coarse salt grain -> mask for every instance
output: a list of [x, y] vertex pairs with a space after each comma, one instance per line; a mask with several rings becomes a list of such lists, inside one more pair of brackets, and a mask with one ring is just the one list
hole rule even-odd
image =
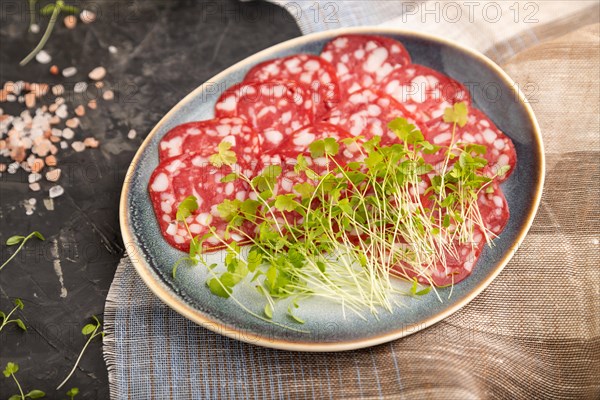
[[66, 16], [63, 21], [66, 28], [69, 29], [74, 29], [77, 24], [77, 19], [75, 16], [71, 15], [67, 16]]
[[51, 187], [49, 191], [49, 197], [52, 199], [61, 196], [64, 192], [64, 190], [62, 186], [58, 185]]
[[66, 104], [60, 104], [56, 110], [55, 113], [56, 116], [62, 119], [64, 119], [68, 116]]
[[86, 147], [94, 148], [97, 148], [99, 145], [99, 141], [96, 139], [91, 137], [89, 137], [85, 139], [84, 140], [83, 142]]
[[77, 82], [74, 86], [74, 93], [82, 93], [86, 91], [88, 86], [88, 84], [87, 83], [82, 81], [83, 82]]
[[96, 15], [94, 12], [87, 10], [83, 10], [80, 14], [80, 18], [83, 23], [88, 24], [94, 22], [96, 19]]
[[55, 182], [59, 180], [61, 175], [61, 169], [57, 169], [59, 168], [46, 172], [45, 176], [46, 180], [51, 182]]
[[49, 199], [44, 198], [43, 201], [45, 208], [49, 211], [53, 211], [54, 209], [54, 204], [53, 199], [49, 198]]
[[112, 45], [108, 47], [108, 50], [110, 54], [115, 54], [119, 51], [118, 50], [114, 45], [113, 47]]
[[57, 160], [55, 156], [51, 155], [45, 158], [45, 162], [47, 166], [53, 167], [57, 165]]
[[136, 130], [135, 129], [131, 129], [128, 133], [127, 137], [130, 139], [135, 139], [135, 138], [137, 134]]
[[77, 73], [77, 69], [74, 67], [66, 67], [62, 72], [62, 73], [65, 78], [68, 78], [73, 76]]
[[65, 121], [65, 125], [69, 128], [70, 128], [74, 129], [78, 127], [80, 123], [80, 120], [76, 117], [72, 118], [71, 118]]
[[10, 164], [9, 163], [8, 170], [7, 168], [9, 174], [14, 174], [19, 169], [20, 165], [18, 162], [14, 162]]
[[77, 116], [81, 116], [80, 117], [85, 115], [85, 109], [83, 105], [80, 105], [76, 107], [74, 111]]
[[36, 56], [36, 61], [37, 61], [42, 64], [48, 64], [52, 59], [50, 55], [44, 50], [41, 50]]
[[39, 191], [41, 188], [40, 184], [36, 182], [29, 184], [29, 186], [30, 190], [35, 191]]
[[52, 93], [56, 96], [61, 96], [64, 92], [64, 86], [61, 84], [57, 84], [52, 87]]
[[35, 173], [39, 172], [43, 169], [45, 164], [43, 160], [39, 158], [35, 158], [31, 164], [30, 162], [31, 171]]
[[77, 152], [81, 152], [85, 150], [86, 147], [84, 143], [80, 141], [76, 141], [72, 143], [71, 142], [71, 147]]
[[25, 103], [27, 108], [31, 108], [35, 107], [36, 103], [36, 97], [34, 93], [27, 93], [25, 96]]
[[103, 93], [103, 99], [109, 101], [114, 99], [114, 92], [112, 90], [108, 90]]
[[38, 173], [32, 173], [28, 175], [28, 182], [30, 183], [34, 183], [39, 181], [42, 177], [42, 175]]
[[88, 76], [91, 80], [98, 81], [102, 80], [105, 76], [106, 74], [106, 70], [104, 67], [100, 66], [95, 68], [88, 74]]
[[72, 129], [68, 128], [64, 128], [62, 131], [62, 137], [67, 140], [69, 140], [73, 138], [74, 136], [74, 132]]

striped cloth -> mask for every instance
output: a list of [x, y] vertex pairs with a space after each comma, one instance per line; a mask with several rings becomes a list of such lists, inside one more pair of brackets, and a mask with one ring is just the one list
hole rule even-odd
[[[483, 20], [433, 23], [421, 17], [426, 7], [443, 9], [447, 3], [387, 1], [308, 1], [283, 4], [296, 18], [304, 33], [345, 26], [380, 24], [425, 30], [470, 44], [500, 62], [517, 82], [534, 84], [538, 101], [532, 103], [544, 134], [548, 164], [545, 190], [540, 211], [530, 232], [517, 254], [493, 284], [465, 308], [434, 326], [404, 339], [369, 349], [335, 354], [295, 353], [262, 348], [229, 339], [195, 325], [166, 307], [148, 290], [126, 258], [120, 263], [106, 302], [104, 352], [108, 367], [111, 399], [290, 398], [432, 398], [457, 399], [502, 398], [600, 398], [600, 248], [600, 211], [596, 200], [600, 197], [599, 78], [599, 26], [594, 24], [569, 33], [589, 22], [598, 23], [598, 3], [590, 2], [541, 2], [526, 10], [521, 2], [521, 19], [526, 11], [536, 10], [537, 23], [515, 23], [511, 18], [492, 23]], [[323, 13], [338, 10], [334, 16], [325, 20], [310, 15], [317, 3]], [[514, 2], [496, 2], [505, 13]], [[294, 14], [293, 6], [301, 10], [303, 15]]]

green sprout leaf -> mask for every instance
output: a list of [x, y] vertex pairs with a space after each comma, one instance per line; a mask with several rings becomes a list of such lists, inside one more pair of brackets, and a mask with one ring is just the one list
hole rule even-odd
[[278, 195], [275, 200], [275, 204], [274, 205], [276, 209], [283, 212], [288, 210], [288, 212], [293, 211], [301, 205], [298, 202], [294, 200], [295, 194], [286, 194], [284, 195]]
[[82, 334], [86, 336], [92, 334], [96, 328], [96, 325], [92, 324], [86, 324], [82, 329]]
[[225, 288], [223, 283], [217, 278], [213, 278], [208, 281], [207, 280], [207, 285], [213, 294], [217, 295], [217, 296], [225, 298], [229, 298], [230, 296], [230, 291]]
[[6, 245], [11, 246], [21, 243], [25, 238], [25, 236], [17, 235], [7, 238]]
[[19, 308], [21, 311], [24, 307], [24, 305], [21, 299], [17, 298], [14, 301], [15, 306]]
[[37, 399], [45, 397], [45, 392], [44, 392], [40, 390], [32, 390], [25, 395], [25, 397], [28, 397], [32, 399]]
[[461, 127], [464, 127], [468, 121], [468, 107], [466, 102], [460, 102], [453, 105], [453, 107], [446, 108], [444, 112], [443, 120], [448, 123], [455, 123]]
[[20, 329], [24, 331], [27, 331], [27, 328], [21, 319], [16, 319], [15, 322]]
[[80, 9], [78, 7], [67, 5], [63, 5], [60, 10], [68, 14], [76, 14], [80, 13]]
[[300, 195], [302, 199], [306, 199], [311, 197], [315, 192], [316, 188], [315, 186], [307, 182], [302, 182], [304, 183], [297, 184], [293, 186], [294, 191]]
[[230, 150], [232, 146], [231, 142], [223, 141], [218, 145], [218, 153], [211, 155], [209, 158], [210, 163], [216, 167], [219, 168], [225, 165], [231, 166], [237, 162], [237, 157], [234, 151]]
[[54, 4], [49, 4], [45, 6], [40, 10], [40, 14], [46, 16], [50, 15], [54, 12], [55, 6]]
[[4, 370], [3, 371], [4, 376], [8, 378], [9, 377], [13, 374], [17, 373], [19, 369], [19, 368], [18, 364], [12, 362], [8, 362]]
[[266, 318], [272, 319], [273, 317], [273, 309], [270, 303], [267, 303], [264, 308], [264, 314], [268, 317]]
[[322, 157], [326, 155], [332, 157], [338, 154], [339, 150], [339, 145], [334, 138], [327, 138], [315, 141], [309, 145], [309, 150], [313, 158]]
[[230, 173], [222, 178], [221, 181], [222, 183], [226, 183], [235, 181], [235, 180], [239, 179], [239, 175], [236, 173]]
[[220, 217], [226, 221], [231, 221], [231, 219], [239, 213], [240, 207], [240, 201], [236, 199], [232, 200], [224, 199], [224, 201], [216, 206]]
[[179, 205], [176, 214], [176, 220], [182, 222], [194, 212], [198, 209], [198, 205], [197, 200], [195, 196], [189, 196], [183, 200]]
[[414, 124], [410, 124], [405, 118], [397, 118], [388, 123], [388, 128], [402, 141], [408, 144], [413, 144], [424, 141], [424, 137], [420, 130], [418, 130]]
[[303, 324], [305, 323], [305, 321], [297, 316], [292, 312], [292, 307], [290, 306], [288, 306], [288, 314], [292, 319], [293, 320], [298, 323]]

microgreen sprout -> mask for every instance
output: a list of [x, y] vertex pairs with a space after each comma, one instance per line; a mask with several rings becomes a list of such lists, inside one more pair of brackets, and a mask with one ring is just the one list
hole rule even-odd
[[[72, 14], [79, 13], [79, 8], [65, 4], [63, 0], [58, 0], [56, 3], [47, 5], [40, 10], [41, 15], [50, 15], [50, 20], [44, 33], [38, 44], [18, 65], [23, 66], [27, 64], [43, 49], [51, 35], [57, 20], [61, 12]], [[35, 2], [30, 1], [30, 19], [33, 20], [32, 16], [34, 16]], [[30, 22], [30, 27], [34, 23]]]
[[67, 396], [72, 400], [76, 397], [75, 396], [79, 394], [79, 390], [77, 387], [73, 387], [68, 391], [66, 393]]
[[[88, 338], [77, 359], [72, 369], [65, 379], [58, 386], [55, 390], [60, 390], [64, 385], [70, 378], [74, 373], [86, 349], [93, 339], [99, 336], [104, 337], [104, 331], [101, 331], [102, 324], [96, 316], [92, 316], [94, 323], [90, 323], [85, 325], [82, 329], [82, 334]], [[73, 389], [78, 393], [78, 388]]]
[[18, 298], [14, 300], [15, 307], [7, 314], [3, 313], [5, 312], [0, 311], [0, 318], [2, 319], [2, 323], [0, 325], [0, 332], [7, 325], [11, 323], [15, 323], [21, 330], [26, 331], [27, 329], [25, 325], [21, 319], [10, 319], [13, 313], [18, 309], [23, 311], [24, 305], [22, 300]]
[[[309, 153], [298, 155], [293, 171], [302, 181], [283, 193], [281, 181], [288, 178], [281, 166], [269, 165], [253, 178], [235, 172], [225, 176], [221, 182], [240, 181], [255, 195], [243, 200], [226, 200], [216, 206], [219, 216], [229, 224], [221, 238], [213, 228], [209, 234], [195, 238], [190, 234], [190, 256], [207, 267], [210, 274], [207, 285], [213, 294], [233, 300], [248, 311], [233, 295], [235, 286], [244, 281], [252, 282], [266, 301], [260, 319], [273, 320], [277, 301], [290, 298], [294, 305], [288, 307], [288, 318], [298, 323], [305, 323], [295, 312], [298, 300], [314, 296], [340, 303], [345, 317], [348, 311], [364, 319], [365, 310], [377, 317], [380, 308], [392, 312], [397, 302], [390, 296], [395, 293], [417, 298], [437, 290], [431, 277], [439, 267], [446, 271], [449, 258], [460, 259], [459, 246], [474, 245], [475, 231], [481, 231], [488, 244], [494, 236], [485, 226], [477, 202], [479, 194], [488, 190], [492, 179], [485, 174], [486, 160], [480, 157], [486, 150], [484, 146], [457, 142], [455, 130], [468, 122], [467, 103], [459, 103], [445, 111], [444, 120], [452, 125], [452, 139], [449, 147], [441, 148], [426, 141], [422, 132], [402, 117], [391, 121], [387, 127], [398, 137], [399, 143], [382, 146], [380, 136], [367, 140], [356, 138], [339, 142], [332, 138], [319, 139], [308, 146]], [[208, 265], [200, 251], [203, 241], [215, 237], [225, 249], [225, 272], [218, 272], [214, 265]], [[358, 148], [363, 160], [342, 165], [337, 160], [344, 147], [351, 144]], [[210, 161], [217, 167], [236, 163], [229, 146], [223, 145]], [[423, 157], [441, 151], [444, 156], [441, 170], [437, 170]], [[250, 244], [244, 257], [239, 245], [227, 239], [234, 233]], [[404, 291], [394, 284], [395, 276], [411, 283], [410, 289]], [[180, 205], [181, 210], [191, 210], [188, 197]], [[186, 212], [184, 219], [176, 218], [187, 227], [185, 220], [191, 213]], [[429, 287], [419, 288], [419, 282], [429, 283]], [[249, 234], [248, 223], [255, 234]]]
[[15, 374], [19, 371], [19, 365], [12, 362], [8, 362], [3, 372], [4, 376], [7, 378], [12, 378], [17, 386], [19, 391], [19, 394], [12, 395], [8, 400], [17, 400], [36, 399], [45, 397], [45, 393], [40, 390], [33, 390], [27, 393], [24, 392], [20, 384], [17, 379]]
[[12, 246], [20, 244], [16, 251], [0, 266], [0, 271], [19, 253], [28, 240], [34, 237], [36, 237], [41, 240], [45, 240], [44, 236], [38, 231], [34, 231], [27, 236], [23, 236], [17, 235], [11, 237], [7, 239], [6, 246]]

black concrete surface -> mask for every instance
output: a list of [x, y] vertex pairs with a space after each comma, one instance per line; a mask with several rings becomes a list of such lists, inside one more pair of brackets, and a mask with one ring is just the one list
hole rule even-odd
[[[109, 399], [107, 370], [102, 355], [101, 341], [97, 339], [90, 345], [76, 373], [61, 391], [54, 390], [71, 368], [86, 339], [81, 333], [81, 328], [93, 314], [102, 318], [105, 299], [117, 265], [124, 252], [118, 224], [118, 199], [125, 172], [139, 144], [157, 121], [186, 94], [203, 82], [230, 65], [264, 48], [300, 35], [295, 20], [278, 7], [264, 2], [212, 1], [65, 1], [70, 4], [97, 11], [97, 21], [88, 25], [79, 23], [75, 30], [66, 30], [61, 20], [45, 48], [53, 59], [51, 64], [43, 65], [34, 61], [22, 68], [17, 63], [36, 43], [41, 34], [35, 35], [27, 32], [27, 0], [1, 0], [0, 5], [0, 84], [10, 81], [61, 83], [72, 86], [76, 81], [88, 81], [87, 73], [100, 64], [109, 71], [105, 81], [117, 90], [113, 102], [98, 101], [98, 109], [81, 118], [84, 136], [95, 136], [101, 143], [100, 147], [80, 153], [64, 149], [58, 156], [63, 175], [59, 183], [65, 188], [65, 194], [55, 200], [55, 211], [47, 211], [42, 203], [50, 184], [45, 183], [41, 192], [29, 192], [26, 173], [2, 174], [0, 181], [0, 244], [1, 260], [7, 259], [14, 249], [4, 245], [8, 237], [38, 229], [47, 237], [46, 242], [30, 241], [23, 252], [0, 272], [0, 311], [9, 311], [15, 298], [22, 298], [26, 308], [17, 314], [29, 328], [24, 333], [13, 325], [5, 327], [0, 334], [0, 362], [2, 370], [8, 361], [18, 362], [20, 369], [17, 375], [25, 390], [41, 389], [52, 399], [63, 399], [67, 390], [74, 386], [80, 389], [79, 399]], [[48, 68], [52, 63], [62, 68], [75, 65], [79, 72], [75, 77], [67, 79], [51, 75]], [[0, 375], [0, 398], [5, 399], [18, 392], [14, 382]], [[53, 249], [56, 244], [67, 295], [62, 298]], [[23, 201], [30, 198], [38, 200], [34, 215], [26, 216]], [[1, 103], [0, 107], [12, 114], [24, 105]], [[67, 99], [72, 107], [82, 102], [80, 96]], [[131, 128], [139, 133], [133, 141], [126, 137]], [[110, 54], [107, 48], [112, 45], [118, 48], [118, 54]], [[41, 24], [43, 30], [47, 22], [46, 16]]]

